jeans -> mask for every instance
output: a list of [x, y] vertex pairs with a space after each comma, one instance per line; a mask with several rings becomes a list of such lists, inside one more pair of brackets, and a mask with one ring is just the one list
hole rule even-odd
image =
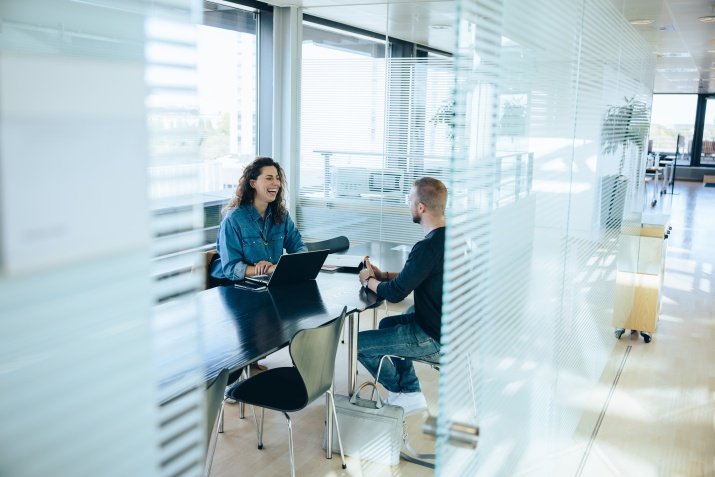
[[[440, 344], [424, 332], [414, 319], [414, 312], [409, 314], [386, 317], [379, 324], [379, 329], [360, 332], [358, 336], [358, 361], [375, 377], [381, 357], [385, 355], [393, 355], [418, 358], [428, 361], [439, 362]], [[421, 391], [419, 383], [411, 360], [396, 360], [384, 359], [380, 373], [380, 383], [389, 391], [395, 393], [408, 393]]]

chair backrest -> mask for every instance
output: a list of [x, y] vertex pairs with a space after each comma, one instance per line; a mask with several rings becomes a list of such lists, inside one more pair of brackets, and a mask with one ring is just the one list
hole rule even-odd
[[289, 348], [291, 357], [295, 366], [304, 382], [307, 394], [306, 405], [312, 402], [326, 392], [332, 384], [334, 377], [335, 360], [342, 327], [346, 313], [346, 306], [339, 317], [320, 327], [311, 329], [302, 330], [296, 333], [291, 340]]
[[329, 253], [335, 253], [345, 251], [349, 249], [350, 244], [348, 238], [344, 236], [340, 236], [321, 241], [307, 243], [305, 244], [309, 251], [322, 250], [329, 250]]
[[205, 443], [205, 451], [208, 451], [208, 447], [211, 439], [212, 434], [224, 396], [224, 392], [228, 382], [229, 370], [224, 368], [217, 377], [207, 383], [205, 395], [206, 420], [205, 425], [206, 434]]
[[212, 249], [207, 251], [200, 255], [191, 271], [193, 275], [200, 272], [204, 274], [201, 276], [203, 288], [204, 289], [212, 288], [210, 276], [210, 264], [218, 257], [218, 253], [216, 249]]

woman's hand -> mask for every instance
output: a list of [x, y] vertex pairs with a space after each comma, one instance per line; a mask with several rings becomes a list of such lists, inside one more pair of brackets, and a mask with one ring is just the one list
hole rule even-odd
[[254, 269], [255, 275], [262, 275], [272, 273], [275, 267], [271, 262], [265, 261], [260, 261], [254, 264]]

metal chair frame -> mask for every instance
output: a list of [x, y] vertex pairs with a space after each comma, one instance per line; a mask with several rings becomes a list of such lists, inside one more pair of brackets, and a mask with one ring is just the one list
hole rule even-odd
[[[344, 308], [340, 317], [323, 326], [317, 328], [301, 330], [294, 335], [289, 345], [290, 354], [295, 368], [303, 382], [307, 392], [305, 405], [297, 410], [303, 409], [318, 398], [321, 394], [326, 394], [329, 400], [339, 445], [343, 470], [347, 467], [344, 456], [335, 406], [333, 392], [333, 380], [335, 360], [340, 332], [346, 313], [346, 308]], [[258, 401], [251, 405], [258, 443], [258, 449], [263, 449], [263, 436], [265, 407], [259, 406]], [[292, 427], [292, 422], [287, 411], [276, 407], [271, 408], [283, 413], [286, 419], [289, 433], [289, 451], [291, 467], [291, 476], [295, 477], [295, 470]], [[324, 351], [316, 343], [321, 344], [327, 341], [333, 349], [332, 358], [328, 350], [328, 357], [333, 361], [326, 364]], [[259, 424], [255, 411], [255, 406], [261, 407], [261, 418]], [[326, 415], [326, 425], [331, 429], [330, 417]], [[322, 369], [319, 363], [323, 364]]]

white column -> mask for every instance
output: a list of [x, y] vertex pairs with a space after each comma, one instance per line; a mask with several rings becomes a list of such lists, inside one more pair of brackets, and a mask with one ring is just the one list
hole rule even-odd
[[274, 7], [274, 96], [273, 111], [274, 123], [272, 151], [274, 159], [278, 161], [285, 170], [288, 187], [286, 198], [291, 215], [295, 216], [298, 193], [298, 178], [300, 151], [300, 105], [302, 46], [302, 7]]

